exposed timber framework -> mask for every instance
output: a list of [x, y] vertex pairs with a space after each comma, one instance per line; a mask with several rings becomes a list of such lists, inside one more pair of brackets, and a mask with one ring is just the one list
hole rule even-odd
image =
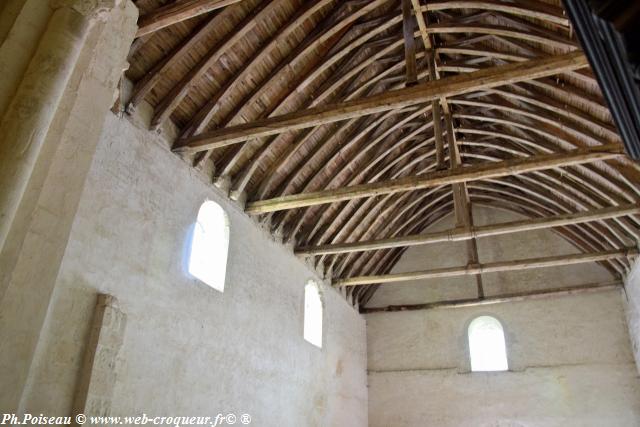
[[[126, 108], [131, 115], [144, 103], [151, 113], [150, 128], [171, 135], [172, 150], [192, 163], [257, 219], [331, 280], [362, 311], [430, 308], [502, 301], [502, 296], [484, 294], [482, 274], [596, 261], [609, 271], [615, 284], [628, 271], [640, 233], [640, 167], [626, 156], [609, 111], [560, 1], [454, 0], [136, 0], [141, 12], [138, 37], [131, 48], [127, 77], [133, 84]], [[381, 283], [463, 275], [475, 276], [475, 298], [410, 306], [372, 309], [366, 306]], [[482, 263], [476, 241], [491, 236], [550, 228], [575, 246], [577, 254]], [[390, 272], [409, 246], [465, 241], [467, 265], [444, 268], [435, 264], [420, 272]], [[475, 226], [472, 206], [487, 206], [521, 214], [525, 220]], [[454, 228], [440, 232], [429, 231], [429, 227], [450, 214], [454, 219]], [[541, 294], [579, 292], [572, 288], [558, 288]], [[527, 298], [535, 296], [514, 294], [503, 298]]]

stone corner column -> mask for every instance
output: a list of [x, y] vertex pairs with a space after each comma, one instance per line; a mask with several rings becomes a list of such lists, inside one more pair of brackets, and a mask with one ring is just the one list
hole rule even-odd
[[137, 9], [130, 0], [51, 0], [52, 14], [45, 31], [13, 98], [0, 121], [0, 343], [0, 379], [0, 413], [16, 413], [29, 408], [28, 393], [38, 393], [37, 383], [31, 388], [37, 361], [51, 356], [39, 350], [44, 345], [41, 336], [55, 288], [84, 186], [103, 127], [136, 30]]
[[54, 10], [40, 43], [27, 69], [20, 85], [0, 123], [0, 186], [3, 190], [0, 194], [0, 251], [4, 246], [7, 236], [12, 225], [22, 197], [43, 144], [86, 39], [89, 28], [95, 19], [105, 13], [107, 5], [101, 3], [99, 8], [91, 8], [98, 0], [54, 0], [51, 4]]

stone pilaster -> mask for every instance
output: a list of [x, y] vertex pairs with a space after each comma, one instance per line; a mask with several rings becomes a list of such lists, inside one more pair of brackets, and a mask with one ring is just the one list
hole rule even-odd
[[127, 317], [125, 313], [119, 308], [117, 299], [109, 295], [99, 294], [94, 314], [88, 343], [86, 349], [74, 403], [74, 416], [81, 413], [87, 416], [109, 416], [111, 412], [111, 407], [117, 372], [118, 354], [123, 343]]
[[39, 153], [50, 127], [85, 41], [91, 20], [69, 7], [62, 7], [54, 11], [40, 44], [24, 76], [20, 86], [0, 123], [0, 186], [4, 191], [0, 193], [0, 248], [3, 248]]
[[67, 0], [52, 0], [51, 5], [55, 6], [45, 32], [14, 97], [0, 122], [0, 262], [0, 347], [0, 376], [4, 385], [0, 389], [0, 412], [18, 413], [29, 410], [29, 404], [24, 402], [25, 393], [29, 392], [29, 373], [37, 353], [38, 343], [67, 243], [79, 201], [105, 119], [113, 102], [115, 89], [126, 63], [126, 56], [136, 31], [137, 10], [131, 1]]

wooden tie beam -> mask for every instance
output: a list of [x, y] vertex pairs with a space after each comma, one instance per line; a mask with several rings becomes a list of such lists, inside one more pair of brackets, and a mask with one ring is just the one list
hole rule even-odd
[[582, 68], [589, 64], [581, 52], [576, 51], [566, 54], [499, 66], [428, 82], [405, 88], [351, 101], [308, 109], [240, 125], [219, 129], [180, 140], [174, 151], [188, 153], [192, 153], [225, 147], [252, 139], [274, 135], [289, 131], [307, 128], [429, 102], [443, 98], [549, 76]]
[[260, 214], [277, 211], [337, 202], [386, 194], [424, 189], [437, 186], [487, 179], [491, 179], [566, 166], [581, 164], [614, 158], [622, 154], [623, 150], [620, 144], [609, 144], [571, 151], [524, 158], [441, 171], [415, 176], [409, 176], [397, 179], [315, 192], [297, 194], [249, 203], [245, 209], [248, 214]]
[[524, 220], [473, 227], [469, 229], [461, 227], [434, 233], [418, 234], [386, 239], [381, 239], [358, 242], [325, 245], [312, 247], [300, 247], [295, 250], [296, 255], [309, 256], [336, 254], [415, 246], [446, 242], [453, 242], [506, 234], [537, 230], [572, 225], [632, 215], [640, 214], [640, 206], [635, 204], [605, 208], [592, 211], [574, 213], [544, 218], [538, 218], [530, 220]]
[[638, 250], [633, 248], [581, 254], [555, 256], [497, 262], [481, 264], [440, 268], [430, 270], [382, 275], [360, 276], [334, 280], [333, 285], [343, 287], [376, 284], [406, 282], [406, 281], [453, 277], [510, 271], [518, 271], [531, 269], [570, 265], [603, 261], [620, 258], [630, 258], [638, 255]]
[[483, 298], [474, 298], [451, 300], [439, 301], [421, 304], [393, 305], [382, 307], [361, 307], [359, 312], [364, 313], [391, 312], [404, 311], [426, 310], [440, 308], [458, 308], [480, 306], [496, 304], [508, 302], [513, 302], [571, 295], [588, 294], [598, 292], [608, 291], [622, 288], [623, 285], [621, 281], [617, 280], [609, 282], [589, 284], [540, 290], [522, 292], [490, 296]]

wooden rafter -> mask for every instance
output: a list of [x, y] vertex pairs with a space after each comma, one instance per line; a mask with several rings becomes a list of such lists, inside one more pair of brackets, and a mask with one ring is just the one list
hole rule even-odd
[[206, 13], [240, 2], [240, 0], [178, 0], [141, 17], [138, 24], [139, 28], [136, 37], [141, 37], [152, 33], [161, 29]]
[[487, 10], [499, 12], [503, 12], [526, 17], [540, 19], [564, 26], [569, 26], [569, 21], [561, 8], [541, 2], [528, 0], [520, 0], [516, 3], [507, 3], [499, 1], [475, 0], [465, 0], [461, 1], [457, 0], [448, 0], [446, 1], [430, 1], [421, 7], [422, 12], [458, 9], [464, 9]]
[[144, 77], [135, 83], [132, 95], [127, 109], [131, 115], [137, 105], [144, 100], [151, 91], [173, 67], [193, 50], [197, 43], [201, 42], [218, 24], [216, 17], [212, 17], [202, 25], [189, 37], [177, 46], [171, 53], [161, 60], [152, 68], [146, 73]]
[[[318, 1], [306, 3], [304, 8], [297, 15], [292, 18], [290, 22], [279, 31], [271, 37], [270, 41], [258, 50], [250, 59], [246, 67], [242, 70], [234, 75], [218, 92], [215, 97], [205, 104], [194, 116], [190, 123], [185, 127], [182, 136], [185, 137], [195, 134], [201, 133], [209, 123], [216, 106], [220, 100], [225, 98], [227, 94], [235, 88], [250, 72], [257, 65], [268, 58], [270, 53], [276, 48], [281, 40], [292, 34], [296, 30], [311, 16], [323, 8], [330, 4], [333, 0], [318, 0]], [[317, 43], [322, 40], [316, 36], [313, 43], [302, 43], [303, 48], [300, 53], [302, 56], [306, 50], [313, 48], [314, 43]], [[288, 61], [288, 63], [294, 62], [296, 59]], [[277, 74], [275, 69], [272, 74]]]
[[157, 128], [166, 120], [193, 87], [205, 74], [209, 70], [213, 63], [217, 61], [240, 40], [248, 34], [256, 25], [256, 18], [266, 11], [274, 4], [274, 0], [268, 0], [259, 4], [237, 25], [237, 29], [231, 31], [214, 46], [209, 51], [180, 81], [177, 85], [176, 84], [155, 109], [151, 124], [151, 128]]

